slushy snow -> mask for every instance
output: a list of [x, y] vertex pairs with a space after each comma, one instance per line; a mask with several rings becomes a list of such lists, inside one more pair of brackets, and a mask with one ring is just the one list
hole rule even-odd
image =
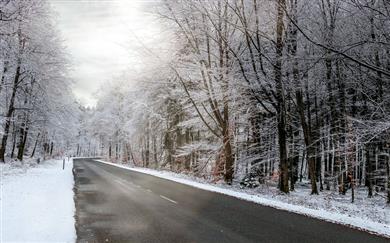
[[74, 215], [75, 211], [74, 196], [73, 189], [74, 181], [72, 172], [73, 164], [72, 160], [66, 162], [65, 170], [62, 169], [62, 160], [50, 160], [45, 161], [38, 165], [34, 162], [27, 163], [15, 162], [0, 165], [0, 170], [1, 176], [0, 181], [1, 185], [0, 204], [0, 242], [72, 242], [76, 241], [75, 220]]

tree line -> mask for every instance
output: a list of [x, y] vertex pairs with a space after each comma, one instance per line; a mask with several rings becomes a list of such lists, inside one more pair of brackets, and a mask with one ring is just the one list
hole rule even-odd
[[77, 117], [80, 112], [71, 90], [71, 81], [68, 74], [69, 66], [64, 47], [56, 28], [49, 3], [45, 0], [29, 0], [23, 1], [1, 0], [0, 5], [0, 122], [2, 130], [0, 132], [0, 162], [5, 162], [11, 159], [17, 159], [21, 161], [27, 156], [32, 158], [37, 157], [46, 157], [66, 152], [67, 147], [72, 147], [72, 130], [77, 135]]
[[103, 87], [97, 107], [85, 117], [79, 137], [79, 146], [86, 153], [106, 156], [115, 161], [130, 162], [138, 166], [167, 169], [178, 172], [184, 172], [214, 180], [224, 180], [228, 185], [237, 180], [248, 186], [273, 182], [284, 193], [294, 190], [297, 183], [308, 181], [313, 195], [323, 190], [334, 190], [345, 195], [350, 189], [353, 201], [356, 188], [367, 188], [368, 197], [386, 192], [390, 203], [389, 120], [390, 50], [390, 3], [385, 0], [235, 0], [202, 1], [165, 0], [156, 12], [161, 23], [173, 31], [170, 35], [173, 48], [169, 50], [169, 58], [163, 58], [153, 50], [147, 50], [153, 60], [143, 73], [119, 75], [117, 81]]

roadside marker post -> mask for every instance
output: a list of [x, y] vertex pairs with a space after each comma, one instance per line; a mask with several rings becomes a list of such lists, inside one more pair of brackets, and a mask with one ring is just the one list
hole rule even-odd
[[63, 171], [65, 168], [65, 159], [63, 159]]

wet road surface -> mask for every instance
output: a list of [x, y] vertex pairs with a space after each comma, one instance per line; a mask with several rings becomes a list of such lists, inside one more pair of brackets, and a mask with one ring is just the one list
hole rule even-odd
[[74, 159], [76, 215], [78, 242], [218, 242], [326, 242], [390, 242], [389, 240], [343, 226], [322, 221], [256, 204], [220, 194], [206, 191], [159, 178], [127, 170], [86, 159]]

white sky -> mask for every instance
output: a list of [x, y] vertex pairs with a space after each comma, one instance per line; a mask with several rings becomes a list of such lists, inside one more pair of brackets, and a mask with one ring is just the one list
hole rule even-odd
[[158, 40], [160, 32], [158, 25], [151, 14], [147, 12], [154, 8], [154, 4], [159, 0], [50, 0], [55, 10], [58, 14], [57, 19], [61, 33], [71, 57], [74, 67], [72, 73], [75, 82], [74, 92], [77, 98], [86, 106], [92, 106], [96, 105], [96, 99], [94, 95], [99, 88], [103, 83], [111, 80], [125, 70], [130, 69], [136, 69], [140, 67], [140, 54], [135, 51], [140, 44], [136, 39], [141, 39], [143, 43], [151, 43]]

